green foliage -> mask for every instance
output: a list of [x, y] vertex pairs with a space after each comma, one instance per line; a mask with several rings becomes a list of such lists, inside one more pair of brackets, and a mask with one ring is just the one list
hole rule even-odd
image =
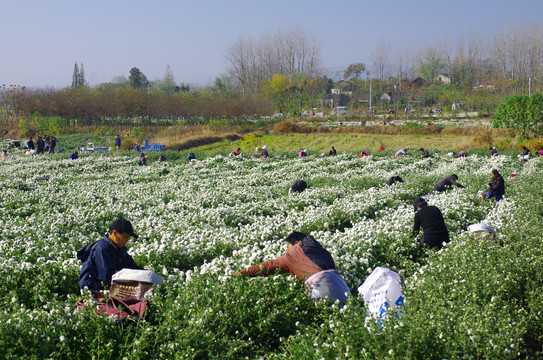
[[503, 100], [503, 101], [497, 109], [493, 117], [493, 127], [510, 128], [526, 137], [530, 133], [537, 135], [543, 135], [543, 96], [540, 94], [534, 94], [530, 96], [510, 96]]
[[19, 128], [24, 136], [28, 136], [46, 134], [56, 136], [71, 133], [71, 127], [69, 121], [59, 116], [47, 116], [43, 117], [37, 113], [30, 117], [25, 117], [19, 120]]

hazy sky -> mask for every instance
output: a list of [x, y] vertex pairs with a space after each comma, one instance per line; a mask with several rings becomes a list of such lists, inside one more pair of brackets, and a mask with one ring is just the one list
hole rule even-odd
[[381, 42], [389, 44], [392, 52], [399, 48], [419, 49], [448, 37], [455, 39], [475, 34], [486, 39], [511, 25], [543, 23], [543, 0], [347, 0], [343, 1], [305, 0], [192, 0], [106, 0], [81, 1], [77, 0], [0, 0], [1, 41], [0, 66], [0, 84], [63, 88], [70, 85], [75, 62], [84, 64], [86, 78], [91, 86], [111, 81], [114, 76], [128, 76], [131, 67], [138, 67], [151, 81], [162, 78], [169, 63], [177, 82], [208, 84], [213, 83], [215, 77], [226, 72], [225, 51], [229, 44], [239, 38], [255, 38], [296, 27], [315, 39], [321, 50], [321, 57], [324, 67], [335, 68], [357, 62], [371, 63], [371, 56]]

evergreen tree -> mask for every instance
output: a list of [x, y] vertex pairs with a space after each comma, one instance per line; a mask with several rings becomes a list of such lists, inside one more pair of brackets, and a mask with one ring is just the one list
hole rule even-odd
[[75, 87], [79, 85], [79, 75], [80, 75], [78, 66], [76, 61], [74, 67], [72, 79], [72, 87]]
[[78, 85], [81, 86], [87, 86], [86, 80], [85, 77], [84, 67], [83, 63], [81, 63], [79, 72], [78, 81]]

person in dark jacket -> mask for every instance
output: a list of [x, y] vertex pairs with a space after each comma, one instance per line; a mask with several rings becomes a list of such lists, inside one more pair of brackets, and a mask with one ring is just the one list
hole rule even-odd
[[422, 246], [426, 245], [432, 248], [441, 249], [444, 242], [447, 243], [450, 241], [448, 231], [446, 227], [442, 213], [436, 206], [429, 206], [423, 198], [418, 197], [414, 199], [413, 204], [415, 213], [413, 232], [413, 236], [416, 236], [419, 232], [421, 226], [423, 230], [423, 235], [418, 240], [419, 244]]
[[137, 269], [144, 269], [137, 265], [134, 260], [128, 253], [125, 246], [131, 237], [138, 238], [133, 229], [132, 225], [128, 220], [118, 219], [112, 223], [109, 229], [109, 234], [104, 236], [104, 238], [84, 247], [78, 251], [77, 256], [83, 263], [79, 278], [79, 285], [80, 289], [87, 288], [92, 291], [99, 291], [103, 289], [102, 284], [111, 285], [111, 281], [113, 274], [124, 268]]
[[429, 158], [430, 156], [428, 150], [427, 150], [424, 148], [420, 148], [421, 156], [423, 158]]
[[398, 182], [401, 183], [403, 183], [403, 179], [401, 178], [397, 172], [394, 172], [390, 178], [389, 179], [387, 183], [388, 185], [392, 185]]
[[33, 139], [31, 136], [28, 142], [27, 141], [27, 146], [29, 150], [35, 150], [35, 145], [33, 141]]
[[296, 180], [292, 185], [289, 192], [291, 193], [296, 192], [302, 193], [307, 187], [307, 185], [306, 181], [302, 180]]
[[489, 148], [491, 156], [493, 157], [495, 156], [499, 156], [499, 154], [497, 150], [494, 146], [493, 146]]
[[334, 156], [338, 153], [337, 152], [334, 146], [333, 145], [330, 149], [329, 154], [329, 156]]
[[334, 260], [329, 252], [318, 242], [311, 236], [300, 232], [293, 232], [285, 239], [289, 245], [288, 250], [281, 257], [254, 265], [245, 270], [241, 270], [238, 274], [246, 276], [268, 275], [273, 274], [277, 271], [284, 273], [289, 273], [295, 276], [308, 287], [311, 292], [311, 298], [316, 299], [328, 297], [329, 301], [333, 302], [339, 299], [340, 305], [345, 303], [350, 292], [341, 275], [337, 272]]
[[45, 142], [40, 135], [39, 137], [38, 135], [37, 144], [37, 153], [40, 154], [44, 152], [45, 146]]
[[267, 147], [266, 145], [262, 147], [260, 151], [260, 157], [263, 158], [268, 158], [269, 156], [268, 149], [267, 151]]
[[451, 175], [442, 179], [437, 182], [434, 188], [434, 191], [438, 192], [442, 192], [448, 189], [452, 188], [453, 184], [454, 185], [460, 188], [465, 188], [465, 186], [458, 183], [457, 184], [458, 176], [455, 174]]
[[504, 181], [503, 177], [499, 174], [498, 170], [494, 169], [492, 171], [492, 178], [491, 182], [487, 183], [486, 185], [490, 190], [486, 195], [485, 197], [489, 199], [493, 197], [496, 199], [496, 202], [499, 202], [503, 197], [505, 191], [504, 188]]
[[52, 137], [50, 137], [49, 144], [49, 148], [48, 152], [54, 154], [56, 145], [56, 138]]

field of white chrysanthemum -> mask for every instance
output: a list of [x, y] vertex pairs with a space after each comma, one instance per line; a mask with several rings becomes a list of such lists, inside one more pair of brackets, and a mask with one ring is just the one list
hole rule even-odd
[[[75, 161], [13, 153], [0, 163], [0, 209], [0, 323], [0, 346], [7, 357], [210, 358], [270, 357], [319, 358], [516, 358], [541, 353], [543, 330], [541, 325], [543, 275], [533, 270], [542, 265], [541, 227], [539, 218], [543, 210], [540, 182], [542, 163], [537, 158], [525, 164], [508, 156], [453, 158], [437, 155], [429, 159], [349, 156], [293, 158], [279, 154], [271, 159], [212, 157], [196, 162], [153, 162], [138, 168], [133, 153], [115, 153], [110, 156], [86, 155]], [[147, 320], [116, 322], [89, 312], [76, 311], [76, 303], [81, 297], [76, 283], [81, 265], [74, 255], [79, 248], [100, 238], [116, 217], [129, 218], [140, 238], [127, 246], [135, 261], [167, 278], [152, 300]], [[234, 275], [237, 270], [281, 255], [287, 249], [282, 239], [294, 230], [310, 233], [330, 251], [353, 294], [351, 302], [341, 310], [312, 302], [295, 279], [284, 275], [250, 280]], [[401, 273], [406, 303], [402, 317], [391, 317], [381, 330], [365, 326], [366, 309], [356, 294], [356, 289], [376, 266], [385, 266]], [[419, 248], [411, 234], [413, 221], [412, 198], [424, 195], [442, 210], [452, 241], [439, 252]], [[506, 197], [500, 202], [477, 200], [476, 191], [484, 189], [494, 167], [506, 177]], [[472, 240], [466, 232], [467, 225], [480, 222], [493, 226], [499, 233], [498, 242], [486, 243]], [[466, 187], [438, 194], [431, 193], [436, 181], [455, 172]], [[289, 195], [288, 189], [295, 179], [305, 179], [310, 187], [302, 193]], [[385, 183], [393, 171], [399, 172], [405, 183], [389, 186]]]

